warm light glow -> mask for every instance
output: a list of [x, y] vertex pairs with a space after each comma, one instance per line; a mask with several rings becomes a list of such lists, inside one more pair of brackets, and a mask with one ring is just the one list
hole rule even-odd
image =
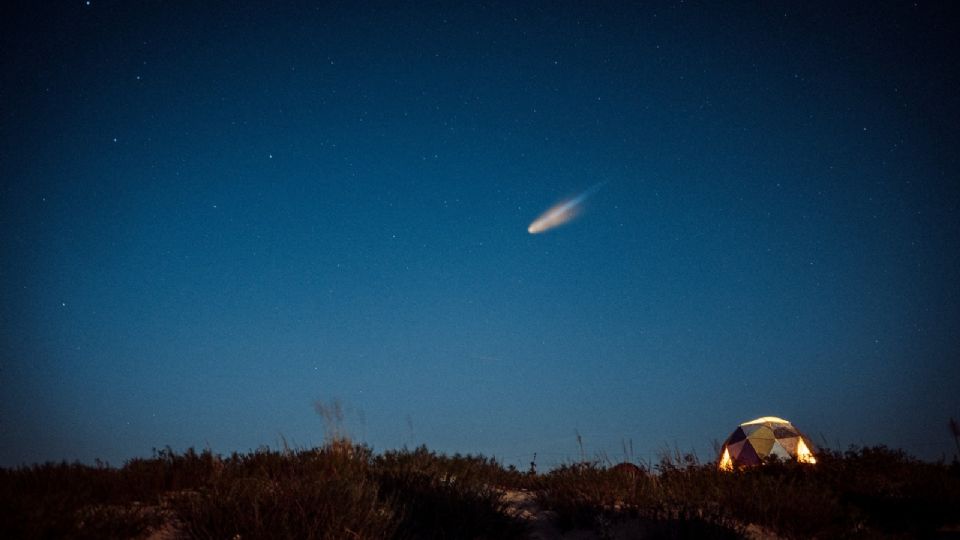
[[754, 420], [742, 423], [741, 426], [756, 424], [760, 424], [768, 422], [789, 424], [790, 422], [784, 419], [777, 417], [769, 416], [765, 416]]
[[816, 464], [816, 459], [801, 437], [798, 441], [797, 448], [797, 461], [802, 463]]
[[733, 471], [733, 463], [727, 448], [724, 448], [724, 451], [719, 463], [719, 469], [723, 471]]

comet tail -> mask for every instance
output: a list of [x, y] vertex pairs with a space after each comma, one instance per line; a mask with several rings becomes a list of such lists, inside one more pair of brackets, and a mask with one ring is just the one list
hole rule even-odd
[[579, 215], [581, 211], [580, 204], [586, 199], [602, 187], [603, 183], [595, 185], [576, 197], [560, 203], [547, 210], [529, 225], [528, 230], [529, 234], [539, 234], [567, 223]]

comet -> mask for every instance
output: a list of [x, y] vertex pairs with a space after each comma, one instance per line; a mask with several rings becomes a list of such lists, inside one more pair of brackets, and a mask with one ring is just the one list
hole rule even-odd
[[577, 217], [582, 212], [581, 203], [598, 191], [606, 182], [602, 182], [591, 187], [579, 195], [568, 200], [561, 202], [547, 210], [531, 223], [527, 229], [529, 234], [539, 234], [550, 230], [565, 224]]

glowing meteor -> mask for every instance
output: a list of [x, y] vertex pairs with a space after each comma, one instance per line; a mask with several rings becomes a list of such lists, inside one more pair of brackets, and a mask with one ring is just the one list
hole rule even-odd
[[574, 198], [567, 200], [556, 205], [547, 210], [529, 225], [528, 230], [529, 234], [539, 234], [567, 223], [577, 217], [581, 212], [580, 204], [586, 199], [598, 191], [606, 182], [602, 182], [593, 186]]

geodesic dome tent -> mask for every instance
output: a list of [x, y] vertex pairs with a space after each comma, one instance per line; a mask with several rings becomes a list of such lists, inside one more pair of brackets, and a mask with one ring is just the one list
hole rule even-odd
[[811, 449], [812, 445], [807, 437], [797, 430], [789, 421], [775, 417], [762, 417], [740, 424], [722, 445], [718, 466], [722, 470], [731, 470], [742, 467], [758, 465], [770, 456], [776, 456], [782, 460], [795, 460], [802, 463], [817, 463]]

